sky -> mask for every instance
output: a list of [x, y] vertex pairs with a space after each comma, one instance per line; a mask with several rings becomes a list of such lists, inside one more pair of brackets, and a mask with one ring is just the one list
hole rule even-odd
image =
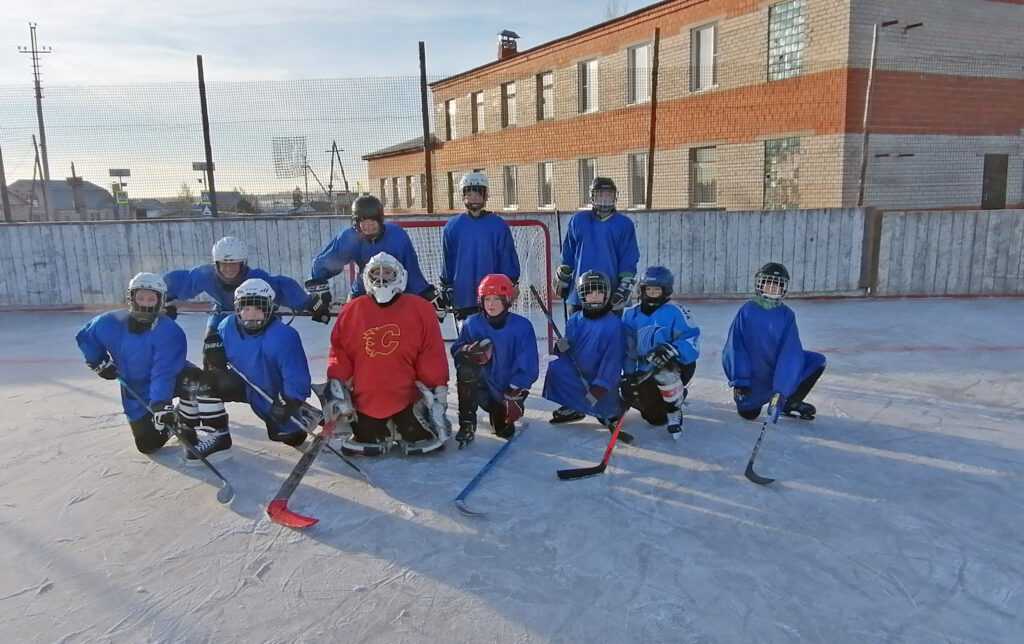
[[0, 26], [0, 84], [31, 82], [29, 56], [17, 53], [17, 46], [29, 44], [28, 21], [39, 23], [39, 44], [53, 46], [54, 53], [44, 56], [44, 82], [52, 84], [96, 84], [163, 81], [186, 81], [195, 79], [195, 54], [202, 53], [208, 78], [223, 80], [270, 80], [410, 75], [418, 74], [417, 41], [426, 41], [429, 73], [447, 75], [488, 62], [496, 56], [497, 33], [506, 28], [518, 32], [522, 50], [605, 20], [611, 4], [622, 13], [653, 4], [651, 0], [519, 0], [513, 4], [503, 0], [454, 1], [450, 0], [306, 0], [296, 7], [280, 0], [85, 0], [42, 0], [6, 8]]

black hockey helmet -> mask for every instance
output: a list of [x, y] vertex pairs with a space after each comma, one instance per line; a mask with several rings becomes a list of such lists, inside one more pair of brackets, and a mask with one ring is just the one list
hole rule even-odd
[[790, 275], [785, 266], [777, 262], [769, 262], [762, 266], [755, 275], [755, 291], [757, 296], [771, 300], [782, 300], [788, 291], [788, 285], [790, 281]]
[[[605, 177], [595, 177], [590, 186], [590, 200], [595, 213], [602, 218], [606, 218], [614, 212], [617, 195], [617, 188], [615, 183], [611, 178]], [[612, 194], [610, 201], [607, 197], [598, 199], [598, 192], [604, 192], [609, 190]]]
[[[576, 289], [584, 314], [589, 317], [602, 315], [610, 307], [611, 283], [606, 275], [599, 271], [591, 270], [581, 274], [576, 283]], [[603, 294], [603, 301], [596, 303], [587, 303], [587, 295], [594, 292], [599, 292]]]
[[362, 195], [355, 199], [352, 208], [352, 221], [353, 227], [362, 234], [359, 228], [360, 222], [367, 219], [371, 219], [377, 221], [379, 226], [379, 233], [372, 238], [367, 238], [368, 241], [376, 241], [383, 234], [384, 228], [384, 210], [382, 202], [376, 196], [370, 195]]

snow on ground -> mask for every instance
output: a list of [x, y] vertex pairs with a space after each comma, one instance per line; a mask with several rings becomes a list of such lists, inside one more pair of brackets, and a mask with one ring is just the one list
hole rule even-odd
[[[294, 450], [268, 441], [261, 423], [241, 405], [232, 405], [235, 447], [221, 468], [238, 490], [232, 506], [218, 505], [209, 472], [182, 464], [179, 448], [166, 448], [152, 459], [135, 451], [112, 383], [98, 379], [82, 365], [72, 335], [90, 316], [83, 313], [1, 314], [0, 330], [0, 642], [811, 642], [1019, 642], [1024, 632], [1024, 374], [1023, 301], [1019, 300], [795, 301], [805, 346], [827, 353], [830, 367], [809, 399], [820, 409], [813, 423], [786, 419], [770, 431], [758, 460], [759, 472], [780, 479], [767, 489], [746, 482], [741, 473], [760, 426], [735, 415], [722, 377], [719, 351], [736, 303], [697, 303], [692, 310], [704, 330], [704, 353], [692, 385], [686, 433], [678, 444], [631, 413], [624, 427], [638, 436], [635, 446], [619, 446], [605, 475], [573, 482], [556, 481], [556, 468], [597, 464], [610, 434], [589, 422], [554, 428], [545, 421], [554, 405], [538, 400], [540, 383], [529, 400], [530, 426], [470, 498], [471, 506], [493, 512], [485, 520], [462, 517], [450, 502], [501, 444], [482, 421], [480, 437], [470, 448], [417, 459], [394, 456], [364, 462], [380, 489], [371, 489], [325, 451], [292, 499], [292, 508], [321, 518], [321, 524], [301, 534], [268, 522], [263, 509], [298, 458]], [[315, 378], [322, 380], [328, 328], [298, 319]], [[199, 359], [203, 317], [182, 315], [194, 361]]]

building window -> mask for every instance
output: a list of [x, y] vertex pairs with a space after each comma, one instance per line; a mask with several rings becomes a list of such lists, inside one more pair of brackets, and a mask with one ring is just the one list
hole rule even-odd
[[598, 100], [598, 59], [578, 63], [577, 67], [578, 81], [578, 112], [582, 114], [596, 111], [599, 109]]
[[446, 140], [454, 140], [456, 137], [456, 116], [457, 112], [456, 103], [454, 99], [445, 101], [445, 130]]
[[709, 207], [717, 205], [717, 147], [704, 147], [690, 149], [690, 164], [691, 170], [690, 185], [691, 205], [695, 207]]
[[510, 82], [501, 85], [502, 94], [502, 107], [501, 111], [502, 127], [505, 128], [516, 125], [516, 86], [515, 82]]
[[537, 90], [537, 105], [536, 120], [540, 121], [553, 118], [553, 113], [554, 103], [553, 94], [554, 76], [553, 72], [545, 72], [536, 76]]
[[447, 174], [448, 210], [455, 210], [455, 202], [456, 180], [454, 172], [448, 172]]
[[427, 197], [427, 191], [426, 174], [420, 174], [418, 178], [417, 191], [419, 204], [420, 202], [421, 207], [426, 207]]
[[647, 159], [648, 155], [645, 153], [629, 154], [629, 195], [630, 199], [629, 204], [632, 207], [646, 207], [647, 170]]
[[406, 203], [407, 207], [414, 207], [414, 186], [413, 188], [414, 176], [406, 176], [405, 179]]
[[650, 60], [651, 44], [641, 45], [627, 49], [627, 104], [643, 103], [650, 99]]
[[805, 0], [791, 0], [769, 7], [768, 52], [768, 81], [774, 81], [787, 79], [800, 75], [802, 71], [803, 53], [807, 39], [805, 8]]
[[393, 204], [395, 208], [401, 208], [401, 203], [399, 193], [399, 177], [391, 177], [392, 191], [392, 198]]
[[553, 162], [542, 162], [537, 164], [538, 172], [538, 207], [545, 208], [554, 206], [553, 185]]
[[696, 91], [705, 90], [714, 86], [717, 82], [717, 27], [714, 23], [691, 30], [691, 70], [690, 91]]
[[1007, 179], [1009, 164], [1009, 154], [985, 154], [983, 164], [982, 198], [981, 207], [986, 210], [1006, 208], [1007, 198]]
[[786, 209], [799, 207], [799, 174], [800, 140], [797, 136], [765, 141], [764, 209]]
[[379, 190], [379, 195], [383, 206], [386, 206], [388, 203], [386, 186], [387, 182], [387, 178], [379, 178], [380, 185]]
[[518, 175], [516, 166], [503, 166], [503, 173], [504, 203], [504, 208], [514, 208], [518, 207]]
[[578, 160], [579, 196], [579, 204], [582, 206], [590, 205], [591, 201], [590, 192], [590, 187], [597, 174], [597, 166], [596, 159], [592, 158], [587, 158]]
[[472, 132], [475, 134], [481, 132], [485, 129], [484, 112], [484, 93], [482, 91], [471, 94]]

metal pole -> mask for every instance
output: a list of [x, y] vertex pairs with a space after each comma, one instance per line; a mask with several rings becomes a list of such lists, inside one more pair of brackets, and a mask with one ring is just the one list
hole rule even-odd
[[859, 183], [857, 207], [863, 206], [864, 200], [869, 144], [869, 120], [871, 93], [877, 53], [879, 34], [879, 26], [876, 22], [873, 28], [873, 36], [869, 67], [865, 93], [865, 101], [862, 124], [862, 152], [859, 176]]
[[427, 213], [431, 215], [434, 211], [433, 194], [433, 181], [431, 151], [430, 127], [428, 105], [428, 92], [426, 70], [425, 45], [424, 41], [419, 41], [419, 53], [422, 121], [425, 175], [423, 190], [425, 197]]
[[9, 200], [2, 152], [2, 148], [0, 148], [0, 203], [2, 203], [3, 218], [5, 223], [12, 223], [13, 219]]
[[[30, 47], [18, 47], [19, 52], [31, 55], [33, 71], [37, 116], [39, 131], [39, 139], [42, 163], [41, 167], [44, 181], [48, 182], [50, 178], [44, 122], [41, 104], [42, 98], [39, 55], [52, 53], [52, 49], [48, 47], [39, 48], [36, 31], [37, 24], [30, 21]], [[44, 190], [48, 183], [44, 183]]]
[[646, 201], [645, 205], [648, 210], [652, 209], [653, 198], [656, 132], [657, 114], [658, 77], [660, 39], [660, 27], [656, 27], [654, 35], [653, 58], [651, 76], [651, 102], [649, 132], [649, 144], [647, 162]]
[[218, 216], [214, 174], [214, 165], [212, 152], [204, 72], [202, 55], [197, 55], [198, 82], [199, 86], [203, 132], [205, 149], [207, 182], [207, 191], [209, 196], [211, 212], [213, 217]]

